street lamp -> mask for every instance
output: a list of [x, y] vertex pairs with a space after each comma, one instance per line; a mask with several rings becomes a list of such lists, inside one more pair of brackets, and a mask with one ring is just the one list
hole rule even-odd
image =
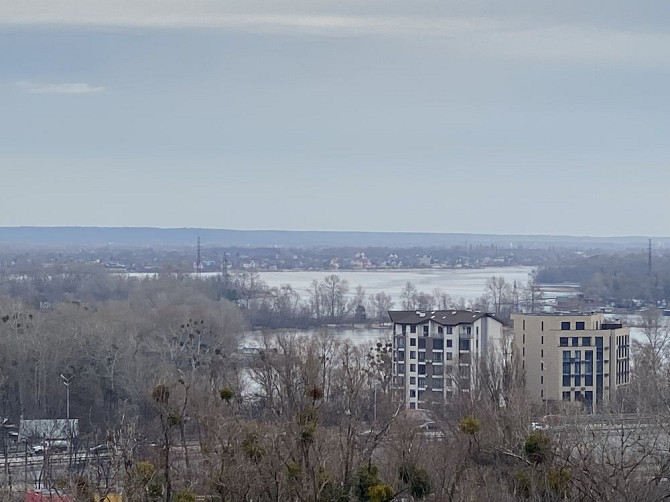
[[63, 381], [63, 383], [66, 387], [66, 417], [69, 421], [70, 415], [70, 397], [69, 386], [73, 376], [67, 377], [66, 377], [62, 374], [60, 375]]
[[545, 373], [545, 363], [542, 359], [540, 360], [541, 364], [542, 382], [544, 398], [545, 410], [545, 416], [548, 412], [548, 398], [547, 391], [548, 391], [546, 378]]

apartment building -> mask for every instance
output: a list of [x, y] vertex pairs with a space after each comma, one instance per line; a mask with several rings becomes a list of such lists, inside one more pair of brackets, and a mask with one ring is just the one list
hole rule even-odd
[[470, 392], [477, 378], [477, 364], [480, 358], [490, 350], [502, 350], [503, 340], [503, 323], [490, 314], [467, 310], [434, 310], [430, 311], [388, 311], [393, 325], [393, 387], [397, 400], [404, 401], [408, 409], [427, 409], [432, 405], [446, 403], [458, 392]]
[[513, 314], [512, 318], [515, 344], [521, 357], [528, 395], [538, 402], [581, 402], [587, 411], [594, 411], [604, 408], [615, 396], [617, 390], [630, 382], [630, 369], [629, 352], [630, 338], [629, 329], [620, 323], [606, 320], [605, 315], [600, 313], [580, 314]]

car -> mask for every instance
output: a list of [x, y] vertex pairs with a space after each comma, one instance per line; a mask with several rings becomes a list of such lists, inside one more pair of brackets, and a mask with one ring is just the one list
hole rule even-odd
[[434, 422], [429, 421], [422, 424], [419, 428], [420, 432], [423, 436], [431, 439], [442, 440], [444, 437], [444, 433], [438, 425]]
[[106, 454], [109, 452], [109, 448], [107, 444], [102, 444], [89, 448], [89, 452], [92, 454]]

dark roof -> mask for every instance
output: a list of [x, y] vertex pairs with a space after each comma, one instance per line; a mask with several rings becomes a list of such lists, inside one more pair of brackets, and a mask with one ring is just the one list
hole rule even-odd
[[483, 317], [496, 318], [490, 313], [468, 310], [440, 310], [414, 311], [390, 311], [388, 312], [392, 322], [399, 324], [421, 324], [431, 320], [441, 325], [452, 326], [471, 323]]

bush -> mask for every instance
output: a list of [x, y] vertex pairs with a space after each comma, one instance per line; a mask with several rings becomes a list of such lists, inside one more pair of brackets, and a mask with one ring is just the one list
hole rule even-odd
[[537, 464], [545, 462], [551, 458], [552, 452], [552, 443], [550, 438], [542, 431], [532, 431], [529, 435], [524, 444], [524, 450], [527, 457], [530, 461]]
[[468, 416], [461, 419], [459, 427], [462, 432], [469, 435], [475, 435], [480, 429], [480, 421], [476, 417], [472, 416]]
[[194, 494], [187, 488], [184, 487], [178, 491], [175, 495], [175, 502], [195, 502], [196, 498]]
[[369, 487], [367, 493], [367, 497], [369, 502], [390, 502], [393, 498], [393, 491], [391, 487], [385, 484], [378, 484]]
[[227, 401], [225, 402], [230, 403], [231, 399], [234, 397], [234, 393], [232, 389], [229, 387], [225, 387], [221, 388], [219, 393], [222, 400]]
[[414, 464], [406, 463], [400, 469], [399, 477], [404, 483], [409, 484], [411, 494], [415, 497], [422, 498], [428, 495], [431, 490], [431, 486], [430, 477], [428, 473], [425, 469], [416, 467]]

